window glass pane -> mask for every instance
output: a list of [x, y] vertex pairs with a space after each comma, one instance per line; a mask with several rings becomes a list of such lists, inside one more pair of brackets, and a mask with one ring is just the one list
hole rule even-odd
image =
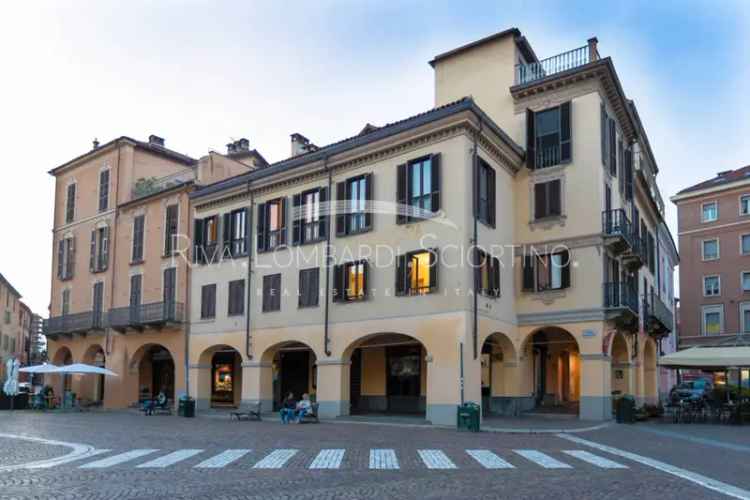
[[750, 307], [744, 307], [743, 312], [743, 333], [750, 333]]
[[704, 319], [705, 333], [710, 334], [717, 334], [721, 333], [721, 328], [720, 313], [717, 311], [712, 311], [708, 312], [704, 312]]
[[703, 221], [711, 221], [716, 220], [717, 216], [717, 207], [716, 203], [711, 203], [703, 205]]
[[719, 278], [716, 276], [712, 276], [704, 278], [704, 294], [708, 296], [717, 295], [719, 294]]
[[559, 132], [559, 108], [554, 108], [549, 110], [543, 111], [536, 114], [536, 121], [537, 137]]
[[424, 195], [429, 195], [432, 191], [431, 181], [432, 177], [431, 170], [431, 160], [428, 159], [422, 162], [422, 182], [423, 186], [422, 193]]
[[561, 254], [553, 254], [551, 257], [551, 273], [550, 288], [557, 289], [562, 287], [562, 268], [563, 262]]
[[356, 299], [362, 297], [364, 294], [363, 286], [364, 278], [364, 269], [363, 264], [359, 263], [357, 264], [352, 264], [348, 266], [347, 287], [347, 297], [350, 299]]
[[742, 253], [745, 254], [750, 253], [750, 235], [743, 235], [742, 238]]
[[410, 289], [417, 293], [423, 293], [429, 290], [430, 285], [430, 256], [429, 252], [421, 252], [411, 256], [410, 269]]
[[422, 178], [421, 173], [420, 163], [415, 163], [411, 165], [412, 182], [411, 191], [412, 206], [419, 206], [419, 203], [422, 192], [421, 187]]
[[750, 273], [746, 272], [742, 272], [742, 284], [743, 290], [748, 291], [750, 291]]
[[741, 199], [740, 203], [741, 207], [741, 213], [744, 215], [750, 214], [750, 196], [742, 196]]
[[718, 240], [709, 240], [703, 242], [703, 254], [705, 259], [714, 259], [718, 257]]
[[279, 229], [280, 225], [280, 204], [277, 200], [269, 203], [268, 207], [269, 215], [269, 230], [274, 231]]

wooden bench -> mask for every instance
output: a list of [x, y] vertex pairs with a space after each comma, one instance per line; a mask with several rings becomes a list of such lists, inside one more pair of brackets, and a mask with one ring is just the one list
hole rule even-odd
[[319, 419], [318, 414], [319, 404], [316, 402], [312, 402], [311, 405], [310, 411], [303, 416], [300, 420], [300, 424], [309, 423], [319, 423]]
[[230, 412], [230, 419], [235, 418], [239, 421], [243, 419], [249, 420], [254, 419], [260, 421], [261, 419], [261, 402], [254, 403], [242, 404], [240, 406], [236, 411]]
[[[151, 409], [150, 415], [172, 415], [172, 405], [168, 399], [167, 399], [165, 403], [161, 405], [157, 404]], [[145, 415], [149, 416], [148, 410], [145, 403], [140, 409]]]

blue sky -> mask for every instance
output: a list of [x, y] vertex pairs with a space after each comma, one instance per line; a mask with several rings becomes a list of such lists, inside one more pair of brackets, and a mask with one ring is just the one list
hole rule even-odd
[[[750, 164], [750, 68], [750, 2], [651, 1], [603, 2], [542, 1], [446, 2], [213, 2], [177, 1], [113, 3], [105, 2], [13, 2], [0, 6], [0, 50], [6, 71], [0, 82], [0, 135], [5, 163], [0, 171], [0, 226], [14, 244], [0, 246], [0, 270], [23, 294], [33, 309], [45, 315], [49, 299], [53, 181], [46, 171], [89, 149], [94, 136], [102, 142], [123, 134], [145, 139], [151, 132], [166, 138], [167, 146], [197, 157], [212, 149], [222, 151], [228, 141], [246, 136], [271, 162], [289, 155], [289, 134], [299, 132], [321, 145], [355, 134], [367, 122], [382, 124], [423, 111], [433, 106], [433, 74], [427, 63], [434, 55], [511, 26], [520, 28], [541, 58], [584, 45], [589, 36], [598, 36], [600, 54], [612, 57], [626, 93], [636, 101], [660, 167], [659, 184], [665, 200], [681, 188], [725, 170]], [[667, 220], [675, 231], [673, 206], [667, 202]]]

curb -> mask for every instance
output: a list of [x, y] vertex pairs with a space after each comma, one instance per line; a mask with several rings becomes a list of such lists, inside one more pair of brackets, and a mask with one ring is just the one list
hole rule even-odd
[[0, 433], [0, 438], [15, 439], [25, 440], [50, 445], [61, 446], [71, 448], [74, 450], [65, 455], [55, 458], [5, 466], [0, 467], [0, 472], [10, 471], [22, 469], [28, 469], [47, 468], [71, 461], [87, 457], [95, 451], [94, 447], [89, 445], [52, 440], [24, 435], [19, 435]]

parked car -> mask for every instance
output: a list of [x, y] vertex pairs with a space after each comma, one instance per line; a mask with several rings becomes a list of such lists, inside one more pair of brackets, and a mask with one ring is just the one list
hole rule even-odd
[[681, 383], [674, 386], [670, 392], [670, 402], [675, 403], [685, 400], [698, 400], [707, 398], [713, 390], [713, 385], [712, 381], [705, 379], [697, 379], [695, 380]]

